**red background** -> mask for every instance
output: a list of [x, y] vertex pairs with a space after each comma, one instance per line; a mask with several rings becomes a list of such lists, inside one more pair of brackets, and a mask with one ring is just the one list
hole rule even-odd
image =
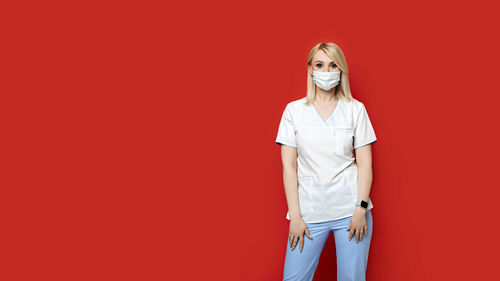
[[[1, 74], [1, 218], [2, 232], [0, 274], [1, 280], [281, 280], [288, 229], [279, 148], [274, 142], [285, 103], [305, 96], [306, 62], [308, 51], [319, 42], [333, 41], [343, 49], [349, 66], [352, 95], [366, 105], [379, 141], [373, 145], [374, 179], [372, 190], [374, 228], [367, 274], [368, 280], [490, 280], [497, 275], [498, 231], [498, 63], [498, 10], [491, 1], [301, 1], [190, 1], [186, 2], [144, 1], [32, 1], [16, 1], [16, 5], [3, 2], [0, 8], [2, 41]], [[322, 253], [315, 280], [336, 280], [334, 243], [331, 235]]]

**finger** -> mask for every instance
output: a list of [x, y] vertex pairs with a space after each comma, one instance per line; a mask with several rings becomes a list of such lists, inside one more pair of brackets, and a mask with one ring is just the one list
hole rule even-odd
[[354, 233], [354, 229], [352, 227], [349, 234], [348, 240], [351, 241], [352, 237]]
[[304, 235], [302, 234], [300, 238], [300, 251], [301, 253], [304, 245], [304, 238], [303, 240]]
[[297, 242], [298, 238], [299, 237], [295, 236], [294, 237], [293, 243], [292, 250], [295, 249]]
[[309, 232], [309, 231], [306, 227], [306, 233], [307, 237], [309, 237], [310, 239], [314, 239], [313, 238]]

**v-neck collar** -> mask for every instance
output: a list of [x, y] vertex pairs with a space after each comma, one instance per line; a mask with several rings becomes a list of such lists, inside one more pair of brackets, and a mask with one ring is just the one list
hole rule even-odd
[[329, 117], [325, 120], [323, 120], [323, 119], [316, 109], [316, 108], [313, 102], [312, 104], [312, 108], [316, 115], [323, 123], [324, 124], [328, 126], [328, 122], [334, 115], [337, 111], [337, 109], [339, 106], [341, 102], [341, 99], [339, 98], [335, 107]]

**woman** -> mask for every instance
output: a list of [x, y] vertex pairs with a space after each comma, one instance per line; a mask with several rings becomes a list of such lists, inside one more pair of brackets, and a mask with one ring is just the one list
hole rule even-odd
[[[371, 211], [373, 205], [369, 197], [372, 181], [372, 163], [371, 146], [377, 139], [364, 104], [351, 96], [348, 79], [348, 68], [342, 51], [335, 43], [320, 43], [311, 50], [307, 61], [308, 71], [308, 85], [306, 97], [289, 102], [284, 109], [275, 143], [280, 144], [283, 169], [283, 177], [288, 208], [286, 217], [290, 222], [283, 280], [309, 281], [313, 279], [323, 247], [331, 230], [334, 234], [337, 259], [337, 280], [342, 281], [350, 280], [364, 281], [373, 226]], [[300, 251], [293, 250], [300, 241]]]

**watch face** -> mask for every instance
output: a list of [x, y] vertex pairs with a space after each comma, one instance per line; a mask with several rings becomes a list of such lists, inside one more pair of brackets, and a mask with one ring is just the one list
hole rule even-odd
[[368, 207], [368, 203], [365, 201], [361, 201], [361, 207], [366, 208]]

